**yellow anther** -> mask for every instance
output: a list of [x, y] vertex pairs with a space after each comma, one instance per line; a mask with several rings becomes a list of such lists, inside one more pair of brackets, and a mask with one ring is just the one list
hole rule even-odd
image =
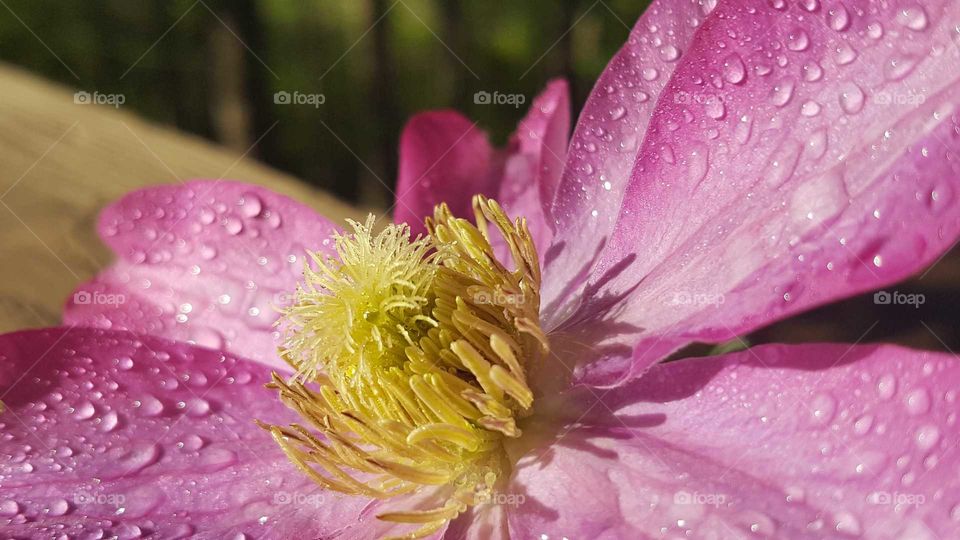
[[413, 511], [384, 513], [377, 516], [380, 520], [405, 523], [428, 523], [440, 520], [450, 520], [464, 510], [457, 505], [450, 505], [441, 508], [423, 511]]
[[[304, 424], [285, 427], [263, 424], [293, 463], [321, 486], [348, 494], [384, 499], [430, 487], [444, 493], [445, 504], [430, 510], [392, 511], [377, 516], [383, 520], [422, 526], [405, 534], [404, 539], [428, 536], [472, 505], [481, 503], [499, 479], [510, 473], [503, 440], [520, 436], [517, 420], [531, 413], [535, 398], [527, 382], [529, 373], [549, 347], [539, 324], [540, 269], [535, 247], [523, 219], [511, 221], [496, 202], [476, 196], [473, 206], [477, 224], [453, 217], [443, 204], [426, 221], [429, 237], [413, 239], [405, 225], [389, 225], [376, 234], [372, 216], [363, 225], [352, 221], [353, 233], [335, 236], [336, 258], [312, 252], [293, 305], [285, 309], [280, 325], [285, 335], [280, 355], [296, 369], [296, 377], [288, 381], [276, 376], [269, 386], [279, 391], [281, 401], [303, 417]], [[494, 245], [510, 251], [509, 265], [496, 259]]]
[[408, 434], [407, 439], [408, 444], [416, 444], [425, 440], [433, 440], [449, 442], [470, 451], [476, 451], [480, 444], [480, 439], [470, 431], [464, 428], [447, 424], [427, 424], [429, 425], [419, 426]]

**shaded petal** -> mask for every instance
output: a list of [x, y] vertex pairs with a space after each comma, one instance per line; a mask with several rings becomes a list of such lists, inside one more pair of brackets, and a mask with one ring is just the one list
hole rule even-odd
[[[722, 1], [700, 29], [658, 104], [609, 244], [590, 281], [591, 298], [580, 309], [579, 320], [596, 319], [599, 311], [614, 310], [619, 323], [635, 329], [644, 348], [653, 340], [720, 342], [813, 306], [901, 280], [929, 264], [956, 240], [960, 225], [955, 194], [960, 173], [960, 118], [954, 108], [960, 100], [960, 59], [955, 21], [960, 17], [959, 3], [855, 3], [822, 2], [811, 14], [799, 3], [755, 3]], [[747, 74], [732, 79], [726, 74], [731, 63], [745, 66]], [[634, 374], [659, 358], [637, 355]]]
[[472, 507], [451, 523], [445, 532], [444, 540], [510, 540], [507, 516], [509, 506], [501, 504], [484, 504], [479, 506]]
[[424, 217], [432, 216], [435, 205], [446, 202], [454, 214], [461, 217], [472, 217], [471, 197], [475, 194], [494, 195], [500, 182], [501, 168], [485, 133], [466, 117], [454, 111], [443, 110], [418, 114], [409, 120], [401, 136], [399, 166], [394, 215], [395, 222], [408, 224], [415, 233], [425, 234]]
[[569, 87], [565, 80], [558, 79], [550, 82], [545, 90], [533, 101], [527, 114], [520, 122], [507, 147], [504, 174], [497, 199], [511, 217], [522, 217], [526, 219], [542, 263], [553, 236], [553, 225], [550, 220], [551, 205], [558, 187], [566, 156], [570, 123], [570, 106]]
[[196, 180], [180, 186], [159, 186], [134, 192], [102, 211], [98, 229], [101, 236], [120, 258], [93, 280], [80, 286], [65, 307], [64, 321], [68, 324], [130, 330], [191, 342], [210, 348], [230, 351], [281, 369], [288, 369], [276, 354], [274, 323], [278, 317], [277, 307], [288, 304], [301, 276], [306, 251], [333, 251], [329, 239], [336, 227], [308, 207], [258, 186], [234, 182]]
[[471, 198], [478, 193], [497, 199], [512, 216], [525, 216], [542, 255], [553, 236], [546, 212], [557, 188], [566, 150], [570, 119], [569, 89], [565, 80], [552, 80], [534, 100], [505, 149], [496, 151], [490, 144], [485, 133], [464, 116], [452, 111], [438, 111], [419, 114], [410, 120], [401, 136], [400, 163], [395, 221], [408, 223], [417, 232], [424, 232], [423, 217], [432, 216], [434, 206], [445, 201], [457, 217], [473, 218]]
[[716, 2], [697, 0], [658, 0], [652, 2], [635, 25], [628, 40], [599, 77], [578, 119], [561, 179], [547, 214], [557, 232], [553, 244], [547, 251], [544, 273], [544, 322], [550, 329], [570, 314], [559, 307], [574, 305], [586, 281], [590, 268], [614, 226], [629, 178], [644, 139], [657, 100], [697, 30]]
[[265, 385], [270, 371], [264, 366], [215, 351], [124, 332], [76, 328], [61, 328], [0, 335], [0, 395], [7, 409], [0, 416], [3, 427], [0, 448], [0, 496], [4, 536], [37, 538], [63, 534], [73, 537], [134, 536], [228, 538], [241, 533], [257, 537], [326, 537], [354, 523], [366, 501], [322, 491], [291, 465], [267, 432], [253, 424], [254, 419], [286, 424], [294, 418]]
[[513, 491], [527, 497], [519, 512], [510, 512], [511, 532], [524, 538], [535, 533], [558, 537], [620, 538], [631, 537], [751, 538], [757, 535], [780, 538], [953, 538], [960, 534], [960, 460], [956, 402], [960, 373], [960, 359], [950, 355], [918, 352], [892, 346], [774, 345], [719, 357], [676, 361], [654, 366], [645, 376], [603, 395], [581, 388], [552, 410], [566, 419], [561, 428], [522, 458], [513, 481]]

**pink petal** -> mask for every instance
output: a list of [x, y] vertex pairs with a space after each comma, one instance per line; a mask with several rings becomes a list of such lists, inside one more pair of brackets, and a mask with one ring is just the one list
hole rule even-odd
[[716, 2], [697, 0], [657, 0], [652, 2], [635, 25], [628, 40], [600, 76], [581, 113], [571, 140], [569, 153], [559, 186], [547, 212], [557, 233], [546, 259], [543, 297], [545, 322], [552, 327], [570, 313], [561, 307], [569, 307], [579, 297], [591, 264], [613, 229], [628, 181], [644, 139], [649, 120], [662, 90], [669, 80], [681, 56], [685, 53], [694, 34]]
[[513, 492], [527, 497], [519, 511], [509, 513], [511, 532], [521, 537], [544, 533], [551, 538], [635, 538], [650, 537], [747, 538], [755, 535], [778, 538], [954, 538], [960, 535], [960, 488], [956, 391], [960, 381], [960, 359], [950, 355], [918, 352], [891, 346], [812, 345], [808, 346], [768, 346], [722, 357], [686, 360], [656, 365], [643, 377], [604, 395], [580, 388], [579, 397], [553, 409], [567, 417], [562, 429], [542, 437], [553, 444], [536, 446], [522, 460], [513, 480]]
[[510, 540], [509, 525], [507, 520], [508, 506], [501, 504], [486, 504], [470, 508], [455, 520], [450, 523], [443, 537], [444, 540]]
[[[658, 340], [721, 342], [810, 307], [901, 280], [932, 262], [956, 240], [960, 227], [955, 193], [960, 172], [960, 118], [955, 111], [960, 63], [954, 39], [960, 3], [884, 5], [866, 2], [856, 7], [828, 1], [809, 13], [801, 3], [720, 3], [697, 34], [660, 99], [606, 251], [593, 272], [590, 288], [595, 298], [613, 298], [618, 324], [633, 327], [643, 348]], [[742, 62], [748, 72], [733, 82], [725, 70]], [[637, 355], [634, 374], [659, 358]], [[597, 306], [584, 305], [580, 318], [589, 318]]]
[[232, 182], [199, 180], [180, 186], [160, 186], [131, 193], [102, 212], [98, 233], [120, 258], [92, 281], [80, 286], [65, 307], [64, 323], [127, 330], [172, 338], [216, 349], [227, 350], [281, 369], [288, 369], [277, 355], [273, 324], [279, 316], [276, 307], [288, 303], [304, 268], [305, 250], [327, 251], [335, 226], [304, 205], [258, 186]]
[[570, 118], [569, 90], [565, 80], [554, 80], [534, 99], [526, 116], [521, 120], [506, 149], [498, 152], [492, 148], [485, 133], [465, 117], [453, 111], [438, 111], [419, 114], [410, 120], [401, 137], [400, 162], [395, 221], [408, 223], [416, 232], [424, 232], [423, 218], [432, 214], [435, 205], [446, 201], [455, 215], [473, 219], [471, 199], [476, 193], [496, 198], [511, 215], [525, 216], [542, 256], [552, 236], [552, 229], [546, 217], [545, 208], [554, 196], [565, 156]]
[[570, 123], [570, 108], [569, 87], [565, 80], [556, 79], [550, 82], [545, 90], [533, 101], [527, 114], [520, 122], [508, 145], [504, 174], [497, 198], [510, 216], [524, 217], [539, 249], [541, 263], [553, 237], [553, 225], [550, 220], [550, 207], [556, 193], [566, 156]]
[[434, 206], [445, 201], [456, 216], [472, 217], [470, 198], [475, 194], [493, 195], [500, 181], [500, 166], [485, 133], [467, 118], [457, 112], [444, 110], [418, 114], [409, 120], [401, 135], [399, 172], [396, 193], [395, 222], [408, 224], [415, 233], [425, 233], [423, 218], [433, 215]]
[[134, 536], [224, 538], [245, 534], [255, 537], [326, 537], [354, 523], [366, 501], [324, 492], [289, 463], [269, 434], [252, 423], [254, 419], [285, 423], [295, 419], [264, 384], [270, 378], [267, 367], [206, 349], [125, 332], [75, 328], [61, 328], [0, 335], [0, 395], [7, 409], [0, 416], [0, 521], [5, 537], [49, 537], [64, 534], [73, 538], [130, 537]]

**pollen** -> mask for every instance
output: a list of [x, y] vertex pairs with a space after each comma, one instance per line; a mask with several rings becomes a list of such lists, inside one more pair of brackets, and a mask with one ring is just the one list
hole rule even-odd
[[402, 501], [402, 496], [429, 490], [440, 503], [434, 507], [381, 512], [378, 519], [416, 526], [406, 537], [426, 537], [471, 506], [488, 501], [511, 471], [502, 442], [522, 435], [516, 421], [532, 413], [535, 398], [526, 377], [550, 348], [539, 323], [541, 274], [536, 249], [524, 219], [511, 220], [495, 201], [478, 196], [473, 201], [475, 223], [453, 216], [446, 205], [439, 205], [426, 221], [428, 236], [413, 238], [407, 225], [389, 225], [375, 233], [372, 215], [363, 224], [351, 222], [352, 232], [335, 236], [336, 258], [313, 252], [294, 300], [279, 321], [283, 338], [281, 354], [296, 372], [287, 380], [275, 374], [269, 386], [277, 390], [282, 401], [302, 417], [302, 422], [284, 427], [262, 423], [293, 463], [320, 486], [346, 494]]

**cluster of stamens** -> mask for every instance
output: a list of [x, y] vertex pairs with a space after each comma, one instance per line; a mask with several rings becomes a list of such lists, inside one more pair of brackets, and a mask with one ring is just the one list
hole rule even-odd
[[[512, 222], [495, 201], [474, 197], [476, 225], [452, 215], [446, 205], [440, 205], [426, 222], [429, 236], [413, 239], [406, 225], [391, 225], [374, 234], [372, 217], [364, 224], [352, 223], [354, 234], [335, 236], [337, 258], [313, 254], [292, 306], [286, 309], [280, 323], [285, 339], [281, 353], [297, 374], [288, 381], [275, 374], [270, 386], [278, 390], [282, 401], [301, 416], [305, 423], [282, 426], [263, 424], [294, 464], [326, 489], [385, 500], [425, 489], [436, 488], [443, 503], [433, 507], [379, 513], [381, 520], [419, 525], [407, 537], [427, 536], [471, 506], [488, 501], [509, 468], [502, 442], [521, 435], [516, 421], [531, 413], [534, 397], [526, 379], [530, 369], [549, 348], [539, 324], [540, 269], [534, 245], [523, 218]], [[498, 261], [494, 245], [511, 256], [511, 268]]]

